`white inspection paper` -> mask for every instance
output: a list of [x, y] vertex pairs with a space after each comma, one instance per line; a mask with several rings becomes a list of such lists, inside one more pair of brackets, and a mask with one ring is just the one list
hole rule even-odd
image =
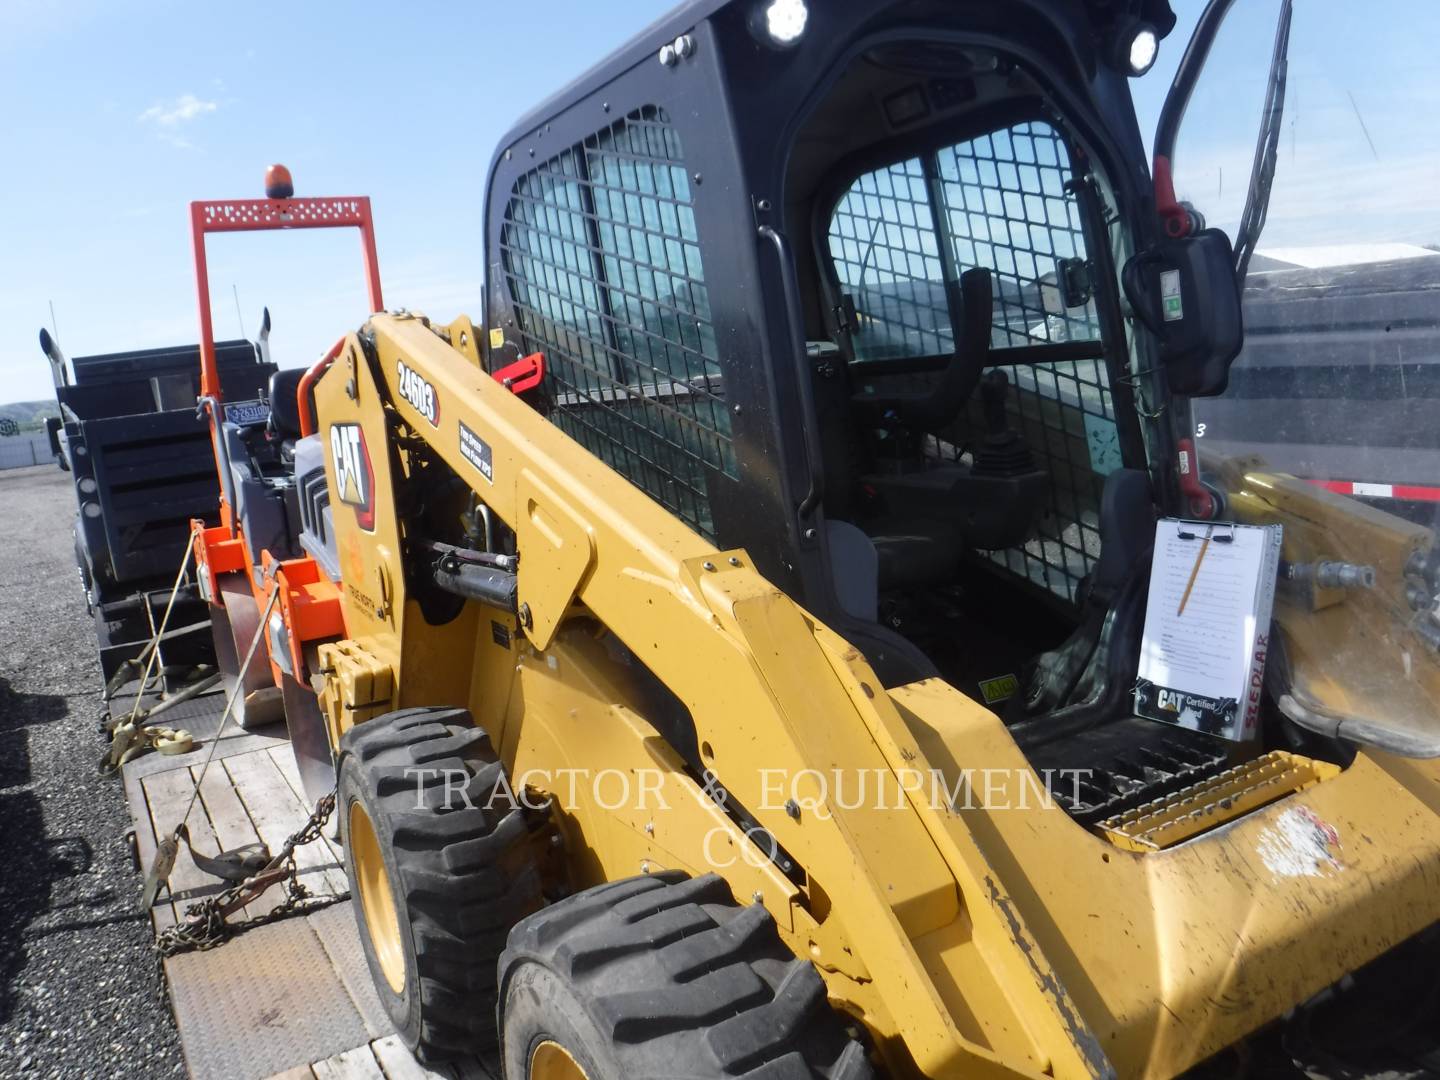
[[1201, 719], [1226, 700], [1236, 702], [1242, 719], [1256, 652], [1256, 633], [1267, 592], [1260, 586], [1272, 549], [1279, 539], [1270, 529], [1163, 519], [1158, 523], [1138, 678], [1160, 689], [1155, 708], [1183, 727], [1202, 728]]

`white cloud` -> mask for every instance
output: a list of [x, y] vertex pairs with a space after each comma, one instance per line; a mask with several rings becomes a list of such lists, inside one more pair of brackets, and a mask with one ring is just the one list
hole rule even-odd
[[137, 120], [142, 123], [152, 123], [162, 128], [173, 128], [183, 123], [187, 123], [207, 114], [215, 112], [219, 106], [216, 101], [201, 99], [190, 93], [186, 93], [169, 102], [158, 102], [140, 114]]

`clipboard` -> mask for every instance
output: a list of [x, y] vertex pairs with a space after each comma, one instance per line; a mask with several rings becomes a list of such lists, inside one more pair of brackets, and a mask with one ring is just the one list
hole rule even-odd
[[1260, 703], [1283, 535], [1280, 525], [1260, 526], [1166, 518], [1158, 521], [1135, 691], [1135, 712], [1140, 716], [1237, 741], [1249, 741], [1258, 733]]

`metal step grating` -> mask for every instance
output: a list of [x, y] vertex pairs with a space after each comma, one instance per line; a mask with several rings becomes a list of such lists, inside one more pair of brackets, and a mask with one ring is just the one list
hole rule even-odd
[[1117, 846], [1139, 852], [1162, 850], [1192, 838], [1296, 792], [1340, 774], [1339, 766], [1283, 751], [1275, 751], [1180, 790], [1102, 821], [1097, 829]]

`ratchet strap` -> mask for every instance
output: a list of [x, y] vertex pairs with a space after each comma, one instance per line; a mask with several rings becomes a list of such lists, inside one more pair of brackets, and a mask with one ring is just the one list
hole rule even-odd
[[152, 749], [164, 755], [176, 755], [188, 753], [196, 747], [194, 737], [187, 729], [156, 726], [138, 726], [128, 720], [119, 724], [112, 733], [110, 746], [97, 764], [101, 775], [113, 775], [125, 764], [141, 754]]

